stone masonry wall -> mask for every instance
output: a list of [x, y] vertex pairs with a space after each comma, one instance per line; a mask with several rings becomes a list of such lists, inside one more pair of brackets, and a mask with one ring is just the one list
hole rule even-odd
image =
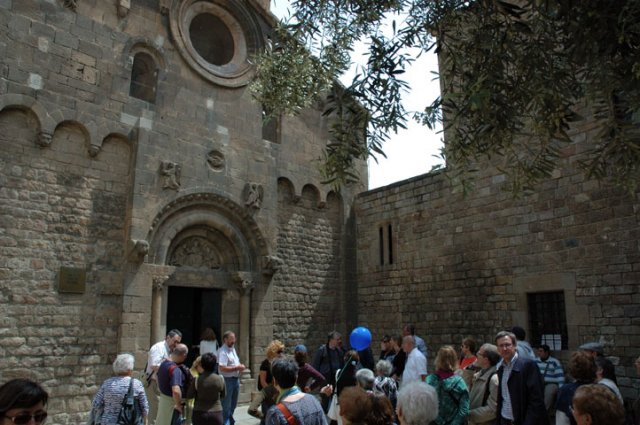
[[[585, 181], [575, 162], [593, 140], [586, 129], [574, 133], [574, 142], [564, 150], [565, 159], [561, 169], [529, 196], [517, 200], [501, 190], [505, 177], [494, 170], [479, 178], [475, 188], [466, 198], [453, 192], [444, 174], [428, 174], [362, 194], [356, 201], [359, 297], [358, 310], [359, 324], [370, 327], [377, 342], [384, 333], [399, 333], [403, 323], [413, 322], [428, 345], [430, 371], [438, 348], [446, 343], [458, 347], [464, 337], [471, 336], [481, 342], [491, 342], [496, 332], [518, 324], [528, 329], [527, 292], [564, 291], [569, 338], [567, 350], [553, 354], [564, 359], [584, 341], [602, 341], [606, 346], [606, 354], [616, 358], [618, 381], [625, 397], [637, 397], [639, 385], [632, 363], [640, 352], [640, 260], [638, 215], [640, 207], [637, 195], [628, 195], [603, 183]], [[392, 228], [393, 263], [380, 264], [379, 228], [386, 230], [390, 224]]]
[[279, 214], [278, 254], [284, 264], [279, 273], [274, 276], [273, 286], [274, 314], [273, 320], [274, 338], [278, 338], [291, 347], [299, 343], [307, 344], [310, 351], [325, 341], [327, 333], [334, 329], [344, 332], [344, 320], [342, 312], [342, 274], [340, 242], [342, 215], [339, 201], [331, 196], [324, 207], [319, 207], [318, 193], [309, 187], [303, 189], [301, 199], [294, 201], [292, 188], [282, 181], [279, 186]]
[[[121, 306], [124, 220], [130, 174], [130, 146], [122, 140], [114, 139], [107, 142], [98, 156], [90, 159], [84, 135], [73, 126], [61, 126], [56, 130], [50, 148], [42, 149], [36, 146], [36, 122], [30, 115], [18, 110], [6, 110], [0, 114], [0, 312], [0, 334], [3, 338], [0, 354], [3, 360], [0, 369], [0, 383], [15, 377], [29, 377], [43, 383], [50, 392], [50, 410], [53, 414], [52, 423], [80, 423], [85, 419], [72, 412], [88, 410], [90, 398], [81, 395], [95, 392], [98, 386], [111, 372], [109, 365], [113, 360]], [[61, 266], [87, 269], [86, 288], [83, 294], [59, 293], [55, 282]]]

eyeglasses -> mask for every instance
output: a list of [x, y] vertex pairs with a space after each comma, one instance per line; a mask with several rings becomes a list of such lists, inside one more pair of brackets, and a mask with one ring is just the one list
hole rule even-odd
[[42, 424], [46, 419], [48, 415], [47, 412], [40, 412], [42, 413], [37, 413], [33, 415], [29, 414], [20, 414], [13, 416], [6, 416], [4, 417], [10, 420], [15, 424], [18, 425], [25, 425], [29, 423], [33, 419], [36, 424]]

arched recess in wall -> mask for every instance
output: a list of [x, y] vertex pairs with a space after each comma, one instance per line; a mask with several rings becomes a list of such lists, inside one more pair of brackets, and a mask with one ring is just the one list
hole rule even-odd
[[295, 194], [295, 188], [292, 182], [288, 179], [284, 177], [280, 177], [278, 180], [278, 193], [279, 201], [289, 203], [293, 203], [299, 201]]
[[159, 81], [164, 80], [166, 73], [166, 61], [164, 51], [154, 46], [152, 42], [143, 38], [134, 38], [128, 42], [123, 51], [125, 68], [129, 73], [130, 82], [129, 91], [129, 96], [137, 98], [152, 104], [156, 104]]
[[131, 74], [131, 79], [129, 93], [130, 96], [143, 100], [150, 103], [155, 103], [156, 99], [157, 81], [159, 70], [152, 56], [145, 52], [137, 52], [134, 56]]
[[301, 194], [301, 198], [304, 205], [311, 208], [323, 208], [325, 205], [321, 198], [320, 190], [315, 186], [311, 184], [306, 184], [303, 188]]
[[326, 201], [326, 206], [328, 210], [342, 212], [342, 196], [338, 193], [334, 191], [330, 191], [327, 196]]
[[[48, 146], [51, 142], [52, 136], [56, 127], [56, 120], [52, 117], [50, 112], [34, 98], [26, 95], [18, 94], [5, 94], [0, 96], [0, 112], [6, 109], [17, 109], [28, 112], [37, 119], [38, 127], [37, 138], [36, 143], [43, 147]], [[61, 115], [57, 109], [53, 113], [59, 116]]]
[[[186, 262], [192, 267], [216, 269], [220, 268], [229, 271], [261, 271], [268, 254], [267, 246], [257, 224], [244, 208], [225, 197], [210, 193], [195, 193], [180, 197], [169, 204], [157, 214], [149, 233], [148, 240], [150, 244], [149, 261], [156, 264], [166, 264], [181, 265]], [[190, 254], [197, 251], [198, 245], [208, 251], [206, 259], [201, 260]]]

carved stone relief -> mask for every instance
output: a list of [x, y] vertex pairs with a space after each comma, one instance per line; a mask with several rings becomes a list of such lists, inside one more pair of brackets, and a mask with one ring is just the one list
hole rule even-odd
[[137, 262], [143, 261], [149, 250], [149, 243], [144, 240], [130, 240], [129, 245], [130, 245], [129, 252], [129, 260]]
[[245, 206], [251, 209], [256, 210], [261, 208], [262, 203], [264, 194], [264, 190], [261, 184], [252, 182], [250, 182], [245, 185], [244, 196], [245, 202]]
[[77, 10], [79, 0], [63, 0], [63, 6], [72, 10], [75, 11]]
[[117, 5], [117, 11], [118, 17], [122, 18], [126, 17], [131, 7], [130, 2], [130, 0], [117, 0], [116, 7]]
[[46, 147], [50, 146], [52, 141], [53, 135], [47, 132], [42, 131], [38, 133], [36, 141], [37, 145], [41, 147]]
[[169, 261], [169, 265], [181, 267], [188, 267], [212, 269], [221, 269], [221, 261], [215, 245], [205, 238], [199, 237], [192, 237], [187, 239], [179, 245], [176, 248], [171, 255]]
[[275, 255], [263, 256], [263, 266], [262, 270], [263, 274], [269, 276], [273, 276], [283, 265], [283, 260]]
[[221, 152], [216, 150], [213, 150], [207, 154], [207, 163], [212, 170], [217, 172], [222, 171], [225, 167], [225, 160], [224, 156]]
[[165, 160], [161, 162], [160, 170], [160, 174], [164, 177], [163, 189], [179, 190], [180, 184], [181, 166], [177, 163]]

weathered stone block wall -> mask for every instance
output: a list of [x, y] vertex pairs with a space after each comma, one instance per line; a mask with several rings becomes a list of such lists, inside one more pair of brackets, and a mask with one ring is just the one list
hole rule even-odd
[[292, 347], [299, 343], [307, 344], [310, 351], [325, 342], [326, 334], [334, 328], [344, 333], [343, 294], [343, 273], [341, 240], [342, 216], [341, 202], [334, 194], [330, 194], [326, 202], [321, 202], [318, 191], [309, 186], [303, 187], [301, 197], [296, 197], [292, 186], [286, 180], [279, 183], [279, 200], [278, 255], [283, 262], [282, 270], [273, 279], [273, 335]]
[[[121, 308], [124, 221], [130, 174], [130, 147], [125, 141], [114, 138], [105, 143], [102, 153], [94, 158], [89, 157], [84, 136], [74, 125], [62, 125], [56, 130], [50, 148], [42, 149], [36, 145], [36, 121], [27, 113], [16, 110], [5, 110], [0, 115], [0, 308], [2, 312], [0, 332], [5, 342], [0, 349], [3, 361], [0, 370], [0, 383], [15, 377], [30, 377], [43, 383], [51, 393], [52, 423], [79, 423], [83, 418], [72, 412], [87, 410], [91, 398], [82, 395], [94, 392], [103, 379], [111, 375], [110, 364], [113, 360]], [[86, 287], [82, 294], [59, 293], [56, 282], [61, 266], [86, 269]]]
[[[371, 328], [376, 342], [385, 333], [399, 333], [403, 323], [413, 322], [428, 344], [430, 370], [437, 350], [443, 344], [458, 346], [464, 337], [471, 336], [482, 342], [491, 341], [497, 331], [519, 324], [528, 329], [527, 292], [564, 291], [568, 329], [568, 350], [556, 354], [564, 359], [584, 341], [605, 342], [607, 355], [620, 358], [617, 371], [624, 396], [635, 398], [633, 360], [640, 351], [639, 317], [640, 303], [640, 261], [638, 212], [640, 207], [637, 195], [623, 193], [604, 183], [585, 181], [575, 164], [581, 153], [593, 141], [587, 130], [574, 133], [574, 142], [563, 151], [566, 156], [561, 169], [529, 196], [517, 199], [502, 191], [504, 176], [493, 170], [480, 177], [474, 190], [466, 198], [453, 192], [444, 174], [428, 174], [359, 195], [356, 204], [358, 259], [358, 322]], [[386, 234], [389, 225], [392, 229], [393, 264], [380, 262], [379, 228]]]
[[[73, 11], [60, 0], [0, 0], [0, 111], [2, 123], [1, 172], [8, 180], [0, 189], [10, 202], [2, 205], [0, 272], [3, 333], [11, 341], [5, 348], [16, 355], [0, 366], [0, 382], [19, 374], [41, 380], [52, 393], [51, 424], [80, 423], [98, 386], [111, 372], [111, 361], [120, 350], [134, 352], [139, 370], [144, 365], [146, 349], [160, 338], [167, 303], [157, 286], [183, 285], [175, 276], [177, 270], [151, 252], [131, 250], [137, 240], [141, 247], [168, 246], [177, 232], [166, 231], [164, 240], [154, 241], [156, 219], [177, 204], [167, 215], [176, 214], [195, 227], [219, 224], [218, 234], [254, 251], [240, 271], [257, 278], [251, 297], [251, 327], [240, 333], [240, 291], [235, 280], [214, 273], [198, 282], [193, 279], [186, 285], [223, 290], [222, 325], [236, 330], [254, 372], [274, 331], [273, 317], [302, 317], [309, 328], [317, 316], [322, 319], [320, 341], [343, 307], [336, 301], [343, 261], [340, 257], [343, 207], [367, 182], [345, 189], [342, 198], [328, 196], [316, 164], [328, 137], [320, 110], [308, 110], [300, 117], [283, 118], [278, 140], [262, 140], [261, 106], [253, 101], [246, 87], [223, 87], [212, 83], [190, 69], [176, 47], [163, 0], [133, 1], [120, 17], [116, 1], [80, 0]], [[155, 104], [129, 96], [135, 53], [142, 50], [152, 56], [159, 67]], [[305, 300], [308, 310], [282, 311], [291, 305], [282, 289], [296, 286], [303, 261], [314, 261], [313, 298]], [[85, 295], [59, 295], [54, 292], [55, 277], [61, 265], [90, 267]], [[321, 188], [312, 203], [286, 206], [281, 219], [278, 186], [280, 176], [294, 183], [298, 194], [306, 184]], [[283, 252], [295, 262], [295, 272], [260, 281], [266, 256]], [[319, 248], [298, 241], [277, 247], [294, 210], [301, 218], [297, 230], [319, 238]], [[164, 160], [179, 165], [181, 172], [176, 187], [166, 187], [168, 178], [159, 171]], [[262, 187], [262, 202], [247, 205], [247, 184]], [[264, 11], [254, 11], [258, 28], [266, 31], [270, 22]], [[41, 299], [48, 303], [45, 310], [23, 308], [20, 303], [36, 306]], [[23, 334], [17, 323], [30, 324]], [[311, 331], [300, 332], [300, 343]], [[29, 111], [27, 115], [13, 110], [17, 107]], [[34, 310], [39, 313], [28, 319], [27, 313]], [[359, 163], [362, 176], [367, 164]], [[274, 309], [274, 293], [280, 297]], [[56, 366], [71, 364], [74, 370]], [[249, 8], [256, 2], [242, 2]], [[303, 251], [317, 248], [312, 255]]]

